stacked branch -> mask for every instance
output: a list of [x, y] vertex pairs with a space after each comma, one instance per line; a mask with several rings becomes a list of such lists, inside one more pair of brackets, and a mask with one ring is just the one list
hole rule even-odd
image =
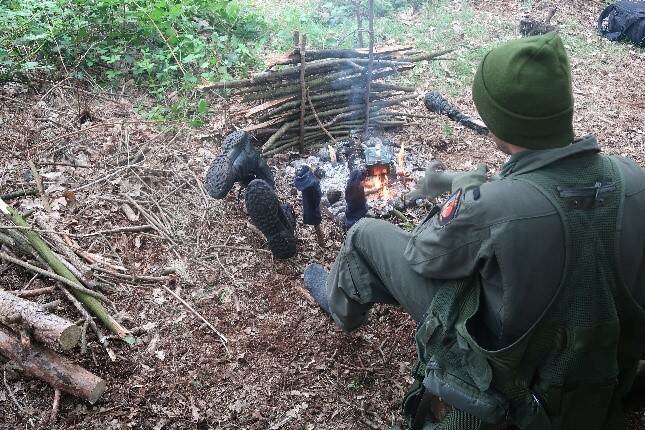
[[[42, 305], [22, 297], [22, 292], [0, 290], [0, 355], [14, 361], [28, 373], [47, 382], [56, 389], [75, 395], [94, 403], [105, 389], [105, 381], [72, 363], [62, 356], [49, 348], [70, 350], [81, 343], [81, 349], [85, 350], [85, 331], [88, 326], [94, 330], [100, 342], [110, 354], [106, 338], [93, 318], [97, 318], [113, 335], [132, 345], [135, 339], [129, 331], [118, 323], [103, 304], [111, 302], [103, 294], [95, 289], [97, 283], [91, 279], [91, 271], [65, 243], [61, 236], [51, 230], [46, 224], [40, 223], [41, 229], [35, 230], [20, 213], [0, 199], [0, 261], [18, 266], [40, 277], [50, 279], [81, 314], [84, 323], [81, 327], [51, 312], [59, 304], [59, 300]], [[51, 292], [52, 288], [41, 288], [40, 292]]]
[[405, 101], [416, 98], [414, 88], [385, 82], [386, 78], [395, 77], [414, 68], [417, 62], [438, 59], [452, 50], [424, 54], [406, 46], [376, 47], [369, 49], [347, 49], [305, 50], [301, 44], [294, 51], [277, 58], [266, 72], [256, 74], [247, 79], [221, 82], [208, 85], [202, 89], [225, 89], [240, 97], [247, 109], [239, 111], [240, 119], [249, 123], [245, 130], [253, 133], [262, 144], [262, 153], [266, 156], [301, 146], [313, 146], [324, 140], [346, 137], [356, 130], [371, 128], [385, 129], [399, 127], [406, 124], [405, 116], [391, 110]]

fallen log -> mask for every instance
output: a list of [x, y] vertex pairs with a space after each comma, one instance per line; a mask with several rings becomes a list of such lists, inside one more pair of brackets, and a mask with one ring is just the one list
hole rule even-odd
[[23, 346], [18, 338], [0, 327], [0, 354], [20, 366], [27, 373], [46, 382], [54, 388], [88, 401], [93, 404], [100, 398], [106, 388], [106, 382], [102, 379], [81, 367], [68, 361], [65, 357], [43, 347], [35, 345]]
[[27, 329], [34, 339], [47, 344], [54, 345], [58, 345], [64, 350], [68, 350], [76, 346], [80, 339], [81, 330], [79, 326], [63, 318], [45, 311], [41, 306], [36, 303], [20, 298], [4, 290], [0, 290], [0, 317], [8, 321], [17, 321], [16, 323]]

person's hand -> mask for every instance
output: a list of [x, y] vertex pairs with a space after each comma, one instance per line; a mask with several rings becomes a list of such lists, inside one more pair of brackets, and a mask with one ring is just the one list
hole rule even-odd
[[449, 192], [453, 192], [460, 188], [464, 191], [480, 185], [486, 181], [487, 166], [484, 164], [479, 164], [475, 170], [465, 172], [447, 171], [441, 170], [442, 164], [437, 160], [433, 160], [426, 169], [424, 176], [417, 181], [415, 189], [404, 197], [404, 202], [406, 206], [414, 203], [417, 199], [424, 198], [430, 200], [434, 199], [443, 194]]
[[456, 173], [451, 185], [451, 192], [455, 192], [457, 189], [461, 188], [464, 192], [471, 188], [474, 188], [479, 186], [487, 181], [486, 172], [487, 174], [488, 169], [486, 164], [481, 163], [473, 170], [465, 172], [456, 172]]

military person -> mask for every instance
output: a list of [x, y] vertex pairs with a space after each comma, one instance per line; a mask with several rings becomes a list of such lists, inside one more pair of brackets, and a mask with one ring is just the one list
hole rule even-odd
[[[352, 227], [329, 273], [319, 265], [310, 265], [305, 272], [305, 286], [340, 327], [349, 332], [364, 324], [374, 303], [398, 304], [418, 323], [416, 341], [419, 358], [415, 371], [416, 382], [404, 401], [404, 411], [413, 428], [469, 429], [492, 428], [546, 429], [624, 429], [621, 400], [629, 390], [645, 345], [645, 221], [645, 174], [631, 159], [603, 154], [593, 135], [575, 140], [572, 126], [573, 102], [569, 61], [559, 35], [550, 34], [511, 41], [489, 52], [478, 67], [473, 86], [473, 100], [498, 149], [510, 156], [498, 176], [484, 183], [482, 172], [454, 176], [450, 197], [410, 233], [381, 220], [362, 219]], [[434, 180], [431, 170], [421, 182], [421, 190]], [[440, 415], [435, 406], [439, 398], [449, 407]]]

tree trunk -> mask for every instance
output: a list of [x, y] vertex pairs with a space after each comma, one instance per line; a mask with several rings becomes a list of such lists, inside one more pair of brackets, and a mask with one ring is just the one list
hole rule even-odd
[[41, 342], [59, 346], [65, 350], [71, 349], [78, 344], [81, 332], [80, 327], [65, 319], [45, 311], [37, 304], [33, 302], [19, 298], [8, 292], [0, 290], [0, 317], [7, 321], [14, 322], [23, 326], [32, 334], [35, 339]]
[[93, 404], [97, 401], [106, 389], [106, 384], [104, 380], [77, 365], [70, 362], [64, 357], [48, 349], [34, 345], [24, 347], [14, 335], [0, 328], [0, 354], [19, 365], [29, 374], [48, 383], [54, 388], [88, 401]]

